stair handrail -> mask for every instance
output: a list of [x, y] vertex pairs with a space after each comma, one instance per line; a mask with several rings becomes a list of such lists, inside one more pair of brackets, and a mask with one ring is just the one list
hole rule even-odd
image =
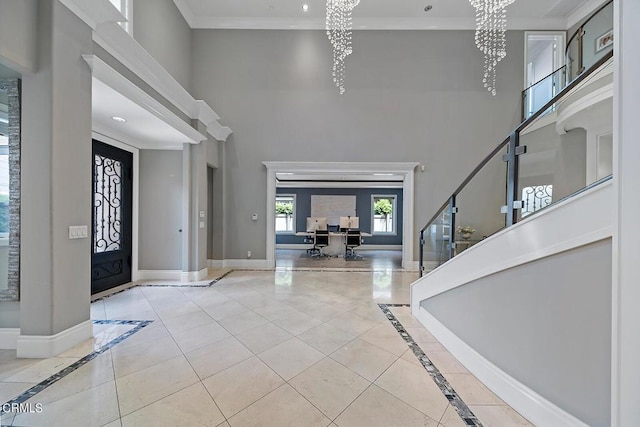
[[[423, 260], [422, 253], [424, 241], [424, 233], [430, 225], [436, 221], [440, 214], [448, 205], [452, 205], [452, 199], [455, 203], [455, 198], [492, 158], [503, 148], [513, 142], [519, 136], [520, 132], [545, 113], [587, 78], [613, 57], [613, 49], [597, 61], [588, 69], [580, 74], [542, 107], [522, 122], [475, 167], [472, 171], [455, 190], [452, 194], [442, 205], [425, 225], [419, 230], [420, 238], [420, 276], [422, 276], [423, 270]], [[507, 227], [516, 222], [513, 219], [509, 220], [510, 213], [507, 213]], [[513, 209], [513, 195], [511, 198], [511, 206], [507, 209]], [[508, 204], [509, 206], [509, 194], [507, 194]], [[451, 241], [453, 233], [450, 233], [450, 241]]]

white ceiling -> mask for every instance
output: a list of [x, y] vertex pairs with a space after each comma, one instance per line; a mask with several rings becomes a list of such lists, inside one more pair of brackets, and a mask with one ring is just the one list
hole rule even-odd
[[[251, 28], [274, 29], [325, 29], [325, 0], [173, 0], [192, 28]], [[353, 29], [473, 29], [475, 24], [475, 10], [467, 0], [361, 0], [353, 13]], [[595, 8], [602, 0], [518, 0], [507, 8], [509, 29], [567, 29], [577, 19], [571, 15], [582, 14], [582, 8]], [[302, 12], [302, 6], [306, 2], [309, 6], [308, 12]], [[426, 5], [433, 5], [432, 10], [427, 13], [424, 10]]]
[[[92, 117], [94, 130], [110, 135], [138, 148], [161, 149], [182, 149], [182, 142], [189, 142], [190, 138], [186, 136], [149, 111], [94, 77], [92, 83]], [[126, 123], [116, 122], [111, 118], [115, 116], [126, 118]]]

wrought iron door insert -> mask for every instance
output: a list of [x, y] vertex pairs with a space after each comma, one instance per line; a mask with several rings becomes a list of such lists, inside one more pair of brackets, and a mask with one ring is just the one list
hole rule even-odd
[[131, 257], [132, 191], [132, 154], [128, 152], [100, 142], [93, 139], [93, 184], [92, 275], [92, 294], [100, 292], [131, 281]]

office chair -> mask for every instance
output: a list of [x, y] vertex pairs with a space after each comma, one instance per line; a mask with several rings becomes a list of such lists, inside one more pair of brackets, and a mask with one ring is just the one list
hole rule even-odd
[[360, 230], [347, 230], [346, 239], [346, 246], [345, 259], [354, 260], [359, 260], [364, 258], [355, 253], [354, 249], [362, 244], [362, 236]]
[[323, 256], [322, 252], [322, 248], [329, 245], [329, 230], [316, 230], [314, 233], [314, 252], [310, 255], [313, 257], [319, 257]]
[[310, 244], [314, 246], [312, 246], [306, 250], [307, 254], [311, 255], [317, 252], [319, 252], [319, 249], [315, 247], [314, 242], [315, 241], [314, 236], [305, 236], [303, 242], [306, 244]]

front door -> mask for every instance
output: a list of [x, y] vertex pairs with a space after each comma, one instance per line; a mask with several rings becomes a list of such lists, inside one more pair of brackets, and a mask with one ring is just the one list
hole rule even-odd
[[131, 281], [132, 225], [132, 173], [133, 157], [131, 153], [103, 143], [93, 139], [93, 174], [92, 253], [91, 292], [94, 294]]

